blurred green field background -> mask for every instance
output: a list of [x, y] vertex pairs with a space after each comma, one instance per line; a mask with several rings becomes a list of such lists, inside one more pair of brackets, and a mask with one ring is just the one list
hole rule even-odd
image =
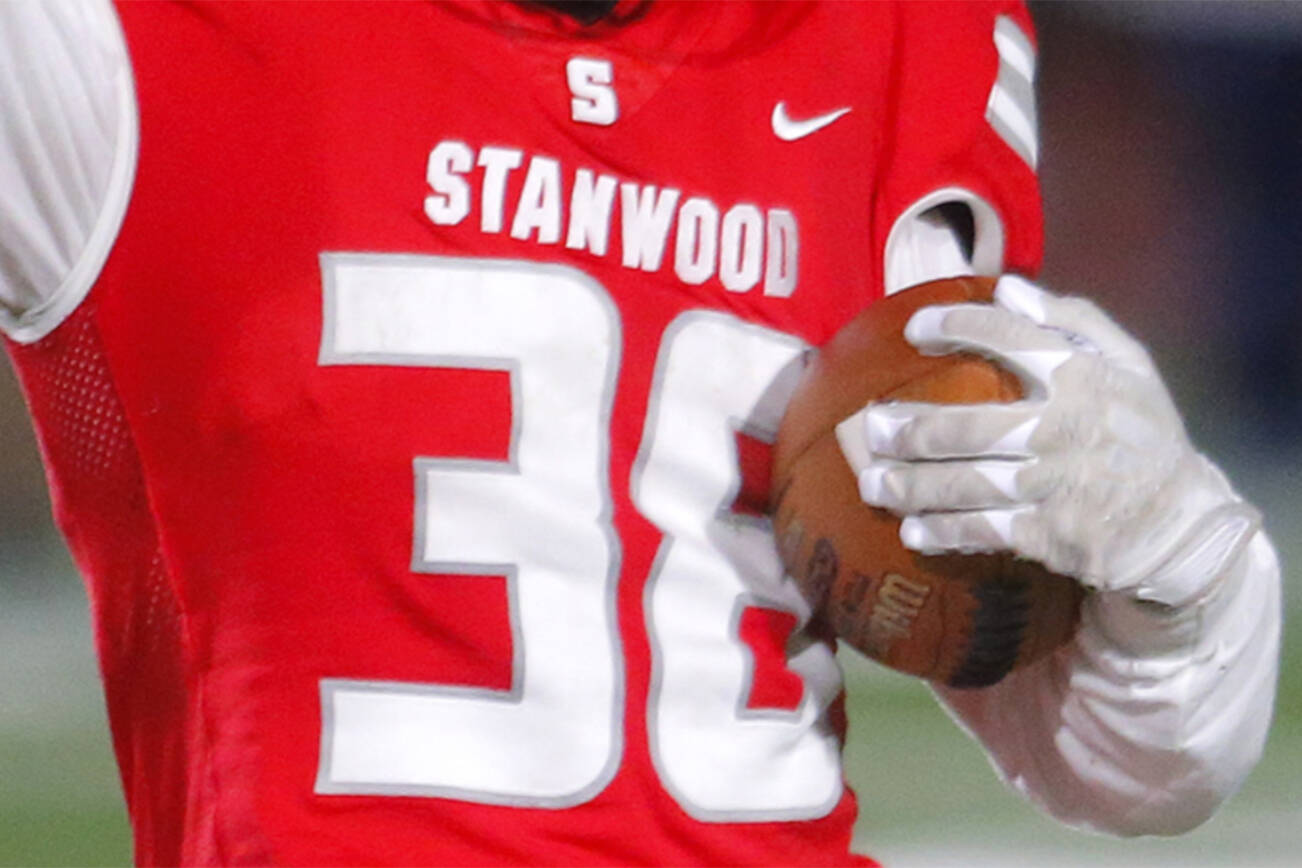
[[[1302, 4], [1174, 4], [1034, 4], [1041, 43], [1042, 176], [1047, 226], [1045, 281], [1057, 290], [1094, 296], [1150, 345], [1184, 410], [1194, 439], [1226, 467], [1241, 491], [1261, 507], [1284, 557], [1289, 615], [1302, 614], [1295, 569], [1302, 561], [1302, 349], [1302, 234], [1289, 219], [1302, 192], [1302, 173], [1272, 175], [1262, 159], [1302, 168]], [[1286, 629], [1280, 696], [1266, 757], [1231, 803], [1207, 825], [1180, 839], [1120, 841], [1066, 830], [1041, 816], [998, 783], [980, 751], [952, 724], [922, 685], [846, 656], [851, 722], [847, 764], [862, 807], [856, 846], [893, 866], [1278, 866], [1302, 864], [1302, 640]], [[49, 520], [34, 444], [8, 368], [0, 362], [0, 866], [129, 865], [130, 847], [91, 648], [84, 593]]]

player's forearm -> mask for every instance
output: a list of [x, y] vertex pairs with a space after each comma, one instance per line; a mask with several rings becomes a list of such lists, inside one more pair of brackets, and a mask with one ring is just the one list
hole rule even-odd
[[1098, 592], [1086, 603], [1078, 638], [1057, 655], [984, 691], [941, 691], [942, 698], [985, 745], [1003, 778], [1053, 815], [1072, 824], [1121, 835], [1178, 834], [1203, 822], [1236, 790], [1259, 757], [1268, 729], [1275, 688], [1281, 612], [1279, 563], [1269, 540], [1259, 530], [1247, 545], [1239, 547], [1201, 598], [1177, 608], [1139, 601], [1126, 591]]

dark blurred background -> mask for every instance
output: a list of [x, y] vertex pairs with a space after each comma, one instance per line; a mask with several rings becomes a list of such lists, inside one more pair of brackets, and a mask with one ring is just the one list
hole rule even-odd
[[[1287, 611], [1302, 608], [1290, 568], [1302, 555], [1302, 341], [1302, 213], [1302, 3], [1033, 3], [1040, 39], [1041, 160], [1047, 231], [1044, 282], [1054, 289], [1097, 299], [1149, 345], [1183, 408], [1194, 440], [1222, 464], [1244, 494], [1259, 505], [1285, 560]], [[860, 847], [893, 865], [1296, 865], [1302, 844], [1302, 644], [1287, 630], [1280, 698], [1266, 758], [1227, 810], [1182, 840], [1121, 842], [1066, 831], [1039, 817], [995, 782], [978, 751], [954, 728], [920, 685], [846, 656], [852, 720], [848, 768], [861, 797]], [[50, 522], [42, 474], [20, 397], [7, 366], [0, 366], [0, 865], [127, 864], [130, 850], [101, 705], [80, 583]]]

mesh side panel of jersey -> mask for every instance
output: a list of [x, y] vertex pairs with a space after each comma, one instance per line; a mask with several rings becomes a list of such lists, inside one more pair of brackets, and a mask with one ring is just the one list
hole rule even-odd
[[[86, 581], [117, 756], [137, 841], [181, 841], [187, 801], [184, 794], [158, 791], [149, 782], [184, 780], [186, 712], [182, 626], [178, 602], [165, 566], [148, 503], [140, 460], [121, 401], [116, 393], [91, 306], [85, 305], [50, 335], [33, 345], [7, 345], [34, 418], [57, 520]], [[136, 853], [138, 863], [178, 863], [180, 852]]]

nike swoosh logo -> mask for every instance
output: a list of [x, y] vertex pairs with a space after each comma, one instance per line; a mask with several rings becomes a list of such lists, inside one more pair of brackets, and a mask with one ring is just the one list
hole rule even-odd
[[851, 111], [851, 107], [842, 107], [831, 112], [800, 121], [792, 120], [787, 113], [786, 105], [783, 100], [775, 106], [771, 119], [773, 132], [782, 141], [794, 141], [809, 135], [829, 125]]

